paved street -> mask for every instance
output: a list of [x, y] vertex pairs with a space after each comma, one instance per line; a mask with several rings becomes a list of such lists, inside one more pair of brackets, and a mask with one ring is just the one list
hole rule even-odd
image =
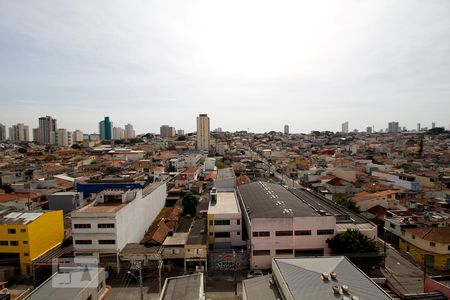
[[403, 257], [399, 252], [394, 249], [388, 244], [386, 255], [386, 266], [387, 272], [385, 272], [386, 277], [392, 279], [391, 282], [399, 291], [406, 294], [423, 292], [423, 272], [417, 266], [413, 264], [408, 260]]
[[[135, 300], [140, 299], [140, 291], [139, 287], [129, 287], [125, 288], [117, 287], [113, 287], [111, 291], [107, 294], [107, 299], [112, 299], [131, 300]], [[158, 293], [149, 293], [148, 288], [144, 287], [144, 299], [147, 300], [156, 300], [160, 297]]]

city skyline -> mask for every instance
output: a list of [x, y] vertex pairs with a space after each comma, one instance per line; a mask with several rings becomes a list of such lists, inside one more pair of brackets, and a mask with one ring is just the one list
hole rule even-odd
[[[450, 124], [448, 126], [434, 122], [424, 123], [426, 122], [416, 122], [414, 126], [407, 126], [399, 122], [391, 120], [386, 120], [386, 124], [379, 127], [372, 125], [366, 125], [359, 128], [354, 128], [349, 120], [336, 125], [334, 129], [326, 129], [322, 130], [314, 129], [308, 132], [306, 131], [291, 131], [291, 125], [280, 125], [275, 128], [268, 128], [268, 130], [262, 132], [249, 130], [249, 132], [258, 133], [264, 133], [272, 131], [279, 132], [285, 132], [286, 126], [288, 126], [289, 133], [296, 134], [308, 134], [313, 131], [321, 131], [342, 132], [342, 128], [346, 123], [348, 128], [348, 133], [355, 131], [362, 132], [366, 131], [369, 126], [373, 132], [386, 132], [389, 127], [389, 123], [394, 122], [398, 123], [399, 130], [406, 126], [407, 131], [418, 131], [419, 124], [421, 130], [430, 129], [437, 127], [440, 127], [450, 131]], [[125, 128], [130, 124], [132, 132], [130, 136], [140, 135], [149, 133], [154, 134], [160, 134], [161, 127], [169, 125], [160, 124], [158, 128], [150, 130], [150, 129], [139, 132], [133, 129], [135, 126], [127, 122], [124, 125], [114, 126], [114, 128], [125, 130]], [[97, 124], [97, 129], [89, 130], [84, 130], [81, 128], [87, 128], [84, 122], [80, 122], [78, 126], [71, 128], [64, 126], [58, 126], [58, 128], [64, 128], [71, 132], [79, 130], [85, 134], [101, 134]], [[29, 127], [31, 137], [33, 128], [39, 127], [39, 123], [35, 126], [34, 122], [32, 125], [18, 121], [12, 124], [5, 123], [0, 120], [0, 124], [8, 128], [17, 124], [23, 124]], [[186, 130], [183, 128], [173, 126], [176, 134], [180, 136], [179, 130], [181, 130], [184, 134], [196, 132], [195, 128], [192, 130]], [[222, 131], [229, 132], [244, 131], [250, 128], [248, 127], [231, 131], [226, 128]], [[60, 125], [60, 118], [55, 117]], [[194, 115], [193, 117], [193, 123], [195, 124]], [[111, 127], [112, 134], [113, 136], [113, 127]], [[221, 132], [223, 127], [219, 127]], [[369, 121], [368, 124], [372, 124]], [[296, 127], [294, 122], [294, 128]], [[212, 119], [213, 123], [214, 119]]]
[[10, 125], [20, 122], [34, 128], [36, 116], [55, 115], [63, 128], [79, 129], [85, 132], [95, 132], [96, 123], [106, 114], [118, 124], [132, 123], [137, 132], [158, 132], [159, 126], [170, 120], [178, 120], [172, 125], [190, 132], [195, 130], [194, 116], [204, 111], [211, 117], [213, 129], [219, 126], [229, 131], [248, 130], [254, 132], [266, 132], [290, 124], [290, 132], [309, 132], [313, 130], [339, 131], [341, 122], [348, 120], [353, 128], [363, 129], [370, 125], [383, 129], [392, 119], [409, 128], [414, 128], [418, 122], [448, 127], [448, 100], [450, 96], [450, 35], [449, 1], [394, 1], [335, 1], [331, 4], [287, 2], [280, 6], [264, 1], [242, 3], [230, 1], [226, 3], [197, 1], [158, 4], [141, 2], [113, 3], [106, 2], [61, 4], [49, 0], [26, 2], [9, 1], [0, 3], [0, 103], [2, 107], [0, 122]]

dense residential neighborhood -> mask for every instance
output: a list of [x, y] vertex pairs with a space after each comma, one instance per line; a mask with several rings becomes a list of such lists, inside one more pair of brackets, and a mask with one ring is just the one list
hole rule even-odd
[[[4, 288], [0, 293], [9, 295], [10, 299], [50, 299], [59, 294], [68, 299], [119, 299], [122, 292], [151, 299], [209, 299], [233, 297], [248, 299], [331, 299], [341, 295], [351, 299], [445, 299], [450, 296], [450, 163], [449, 132], [444, 130], [377, 132], [312, 132], [308, 134], [290, 134], [288, 126], [283, 132], [264, 133], [209, 131], [209, 116], [201, 113], [197, 119], [197, 133], [186, 133], [163, 124], [160, 134], [135, 135], [130, 124], [124, 135], [116, 135], [108, 116], [100, 122], [99, 134], [85, 134], [58, 130], [52, 117], [41, 117], [33, 139], [26, 134], [8, 139], [4, 135], [0, 147], [0, 279]], [[76, 278], [82, 264], [89, 261], [97, 286], [90, 281], [76, 287], [84, 298], [68, 294], [48, 282], [70, 274]], [[417, 275], [405, 277], [398, 265]], [[219, 287], [228, 283], [229, 294]], [[297, 288], [292, 284], [302, 277]]]

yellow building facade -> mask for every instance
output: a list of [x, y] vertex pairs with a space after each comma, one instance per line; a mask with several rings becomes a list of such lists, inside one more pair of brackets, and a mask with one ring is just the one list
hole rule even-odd
[[450, 227], [433, 227], [431, 228], [416, 228], [406, 229], [402, 236], [399, 247], [400, 249], [409, 253], [417, 263], [439, 270], [450, 270]]
[[36, 211], [24, 212], [20, 211], [18, 212], [6, 212], [0, 215], [0, 260], [6, 261], [10, 261], [11, 265], [20, 266], [21, 275], [31, 275], [31, 265], [32, 261], [53, 248], [61, 244], [64, 238], [63, 211]]

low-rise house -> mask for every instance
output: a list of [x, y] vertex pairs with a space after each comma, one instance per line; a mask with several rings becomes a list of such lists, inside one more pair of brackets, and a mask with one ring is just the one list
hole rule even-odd
[[399, 200], [396, 199], [396, 191], [391, 190], [382, 191], [371, 193], [364, 191], [359, 193], [355, 195], [352, 199], [356, 204], [357, 207], [362, 211], [366, 211], [375, 206], [381, 206], [387, 209], [395, 209], [399, 204]]
[[405, 230], [400, 243], [400, 249], [409, 252], [416, 262], [438, 270], [450, 270], [450, 227], [430, 227], [426, 228], [411, 228]]
[[207, 218], [201, 218], [194, 220], [190, 229], [188, 237], [185, 246], [185, 258], [184, 267], [185, 271], [188, 267], [198, 266], [202, 266], [207, 267]]

